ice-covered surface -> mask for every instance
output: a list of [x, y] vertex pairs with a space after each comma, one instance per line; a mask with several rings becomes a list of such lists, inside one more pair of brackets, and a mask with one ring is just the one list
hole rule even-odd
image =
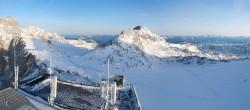
[[[100, 97], [100, 87], [94, 86], [89, 86], [80, 84], [76, 84], [71, 82], [58, 81], [58, 90], [56, 101], [56, 105], [62, 105], [67, 108], [76, 109], [93, 109], [93, 110], [101, 108], [104, 106], [104, 101], [105, 100]], [[138, 99], [138, 95], [136, 94], [135, 89], [133, 86], [126, 86], [124, 87], [118, 87], [117, 94], [117, 101], [116, 105], [119, 109], [124, 110], [124, 109], [137, 110], [141, 107]], [[46, 78], [43, 82], [42, 80], [40, 84], [36, 87], [31, 87], [34, 88], [30, 90], [23, 86], [24, 89], [30, 92], [35, 95], [39, 96], [40, 97], [35, 97], [28, 94], [23, 91], [19, 90], [20, 91], [26, 94], [26, 95], [46, 104], [48, 103], [43, 100], [46, 100], [49, 95], [50, 92], [49, 85], [45, 82]], [[35, 104], [39, 107], [47, 107], [46, 105], [40, 104], [38, 103], [40, 102], [31, 102]], [[108, 106], [108, 108], [110, 107], [112, 106]]]
[[[86, 109], [91, 110], [95, 110], [100, 108], [104, 102], [104, 100], [100, 98], [100, 91], [98, 87], [84, 86], [85, 85], [80, 86], [76, 86], [73, 84], [68, 83], [58, 82], [57, 91], [58, 91], [56, 100], [55, 101], [56, 103], [65, 105], [69, 107], [76, 108]], [[45, 86], [44, 88], [33, 92], [35, 94], [45, 99], [47, 99], [49, 95], [50, 91], [49, 86]]]
[[121, 110], [140, 110], [142, 109], [140, 104], [139, 99], [137, 96], [136, 91], [135, 93], [135, 88], [133, 87], [127, 87], [125, 88], [118, 88], [117, 93], [117, 108], [119, 108]]
[[59, 109], [64, 110], [61, 108], [56, 106], [52, 107], [47, 103], [49, 102], [47, 102], [41, 98], [36, 96], [33, 96], [26, 92], [20, 89], [18, 89], [18, 91], [26, 96], [26, 97], [37, 109], [42, 110], [54, 110]]
[[127, 82], [134, 84], [136, 88], [142, 105], [144, 109], [151, 109], [178, 110], [185, 110], [189, 109], [196, 110], [250, 110], [250, 87], [250, 77], [249, 70], [250, 60], [245, 60], [243, 61], [238, 61], [227, 63], [216, 64], [202, 65], [197, 65], [169, 64], [163, 65], [159, 67], [151, 69], [134, 69], [126, 70], [125, 77], [126, 75]]
[[41, 110], [57, 110], [52, 108], [50, 107], [48, 107], [48, 106], [36, 101], [37, 100], [32, 99], [28, 97], [26, 98], [37, 108]]

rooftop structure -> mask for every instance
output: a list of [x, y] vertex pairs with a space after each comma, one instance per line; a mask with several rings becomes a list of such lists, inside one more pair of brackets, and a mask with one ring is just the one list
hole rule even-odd
[[25, 110], [37, 110], [37, 109], [25, 96], [14, 89], [10, 88], [6, 88], [6, 89], [0, 91], [0, 110], [18, 110], [16, 109]]
[[[119, 87], [121, 87], [125, 85], [125, 76], [123, 75], [109, 75], [109, 83], [117, 83], [115, 84]], [[101, 80], [105, 81], [106, 79], [106, 77], [105, 77]]]

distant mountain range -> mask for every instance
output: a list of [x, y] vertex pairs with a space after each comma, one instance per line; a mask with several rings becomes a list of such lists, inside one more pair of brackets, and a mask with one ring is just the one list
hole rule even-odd
[[[19, 51], [25, 54], [29, 53], [35, 57], [36, 65], [40, 66], [44, 64], [48, 66], [49, 57], [52, 57], [52, 63], [54, 68], [65, 71], [71, 71], [81, 75], [89, 75], [90, 72], [99, 71], [98, 66], [102, 67], [106, 65], [108, 59], [110, 59], [112, 65], [116, 68], [137, 68], [143, 67], [150, 68], [159, 65], [171, 62], [180, 62], [186, 64], [198, 64], [213, 63], [238, 59], [241, 59], [237, 55], [224, 53], [217, 53], [212, 51], [206, 50], [204, 44], [203, 47], [195, 43], [197, 38], [199, 42], [204, 40], [194, 37], [175, 37], [177, 38], [156, 35], [147, 28], [142, 26], [137, 26], [123, 31], [118, 35], [105, 36], [98, 38], [97, 36], [91, 37], [87, 36], [83, 37], [75, 36], [68, 36], [64, 37], [33, 26], [28, 27], [23, 29], [19, 29], [18, 23], [11, 18], [5, 19], [7, 20], [1, 19], [0, 32], [1, 32], [0, 36], [2, 44], [9, 44], [9, 46], [15, 37], [19, 38], [18, 42], [23, 45], [22, 46]], [[186, 42], [182, 41], [184, 39], [192, 39]], [[11, 50], [8, 45], [4, 49]], [[10, 40], [3, 40], [7, 38]], [[9, 61], [5, 58], [7, 63]]]

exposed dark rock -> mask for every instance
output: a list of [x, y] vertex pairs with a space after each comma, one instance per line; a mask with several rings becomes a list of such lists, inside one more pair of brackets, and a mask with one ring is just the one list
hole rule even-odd
[[137, 27], [133, 28], [133, 30], [139, 30], [143, 27], [139, 26], [135, 26]]

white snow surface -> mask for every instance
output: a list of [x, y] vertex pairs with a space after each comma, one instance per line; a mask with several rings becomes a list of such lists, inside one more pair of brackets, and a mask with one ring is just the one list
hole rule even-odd
[[[192, 52], [196, 53], [200, 52], [198, 49], [193, 46], [192, 45], [188, 45], [172, 44], [166, 42], [165, 39], [153, 33], [145, 27], [141, 27], [141, 25], [139, 30], [133, 29], [124, 30], [120, 36], [119, 34], [118, 40], [117, 38], [118, 43], [122, 44], [122, 46], [129, 45], [133, 45], [140, 48], [140, 50], [141, 50], [149, 55], [150, 55], [162, 58], [166, 57], [181, 56], [187, 56], [187, 54], [179, 50], [188, 49], [186, 50]], [[192, 46], [191, 48], [188, 47]]]
[[[76, 81], [84, 81], [83, 75], [94, 81], [99, 80], [101, 76], [106, 75], [107, 59], [110, 59], [111, 63], [111, 74], [117, 73], [121, 74], [121, 69], [125, 69], [126, 82], [134, 84], [136, 87], [141, 104], [144, 109], [149, 109], [184, 110], [190, 109], [193, 110], [250, 110], [250, 88], [250, 77], [248, 65], [250, 64], [250, 60], [238, 61], [233, 61], [229, 63], [223, 63], [199, 65], [195, 64], [186, 65], [181, 63], [163, 63], [161, 59], [177, 56], [195, 56], [206, 57], [212, 59], [234, 59], [238, 58], [234, 56], [214, 55], [210, 53], [204, 53], [199, 50], [192, 44], [182, 44], [184, 45], [167, 43], [163, 38], [151, 32], [146, 27], [140, 27], [140, 29], [130, 29], [123, 31], [121, 35], [114, 41], [112, 43], [102, 47], [90, 50], [89, 48], [79, 48], [79, 46], [73, 46], [66, 41], [58, 37], [52, 37], [44, 31], [28, 29], [21, 34], [26, 44], [26, 51], [30, 52], [38, 58], [38, 64], [44, 63], [49, 64], [49, 58], [52, 57], [52, 67], [61, 69], [66, 71], [68, 70], [80, 72], [80, 75], [61, 74], [57, 76]], [[149, 65], [153, 65], [153, 67], [148, 69]]]
[[49, 39], [53, 39], [59, 42], [64, 44], [68, 44], [72, 45], [76, 47], [80, 47], [84, 49], [87, 49], [92, 50], [96, 48], [97, 44], [98, 43], [94, 42], [89, 43], [83, 40], [67, 40], [63, 37], [55, 33], [52, 33], [38, 27], [33, 26], [29, 26], [29, 27], [22, 29], [22, 37], [27, 38], [27, 37], [30, 38], [34, 38], [39, 39], [43, 41], [48, 41]]
[[[92, 50], [96, 45], [92, 44], [88, 44], [88, 43], [84, 41], [80, 41], [78, 42], [82, 42], [79, 49], [79, 44], [74, 44], [74, 42], [70, 41], [69, 42], [61, 36], [57, 35], [58, 34], [48, 32], [40, 28], [32, 26], [24, 29], [21, 35], [22, 38], [25, 43], [25, 51], [27, 51], [31, 53], [36, 56], [37, 62], [38, 65], [42, 63], [49, 65], [50, 57], [51, 59], [52, 68], [58, 68], [64, 70], [65, 72], [68, 70], [72, 72], [77, 72], [78, 77], [75, 77], [75, 75], [70, 75], [73, 76], [67, 79], [74, 80], [86, 81], [80, 77], [84, 76], [88, 76], [90, 79], [92, 75], [92, 79], [98, 79], [99, 77], [94, 75], [95, 74], [88, 75], [90, 74], [85, 74], [83, 67], [79, 66], [80, 63], [85, 61], [84, 60], [80, 60], [76, 62], [71, 61], [70, 58], [76, 56], [80, 55], [80, 56]], [[63, 76], [68, 77], [68, 75], [60, 75], [60, 78], [63, 78]]]
[[[234, 59], [238, 58], [234, 56], [218, 55], [214, 55], [211, 53], [204, 53], [197, 49], [194, 45], [190, 44], [174, 44], [168, 43], [161, 37], [153, 33], [147, 28], [142, 26], [137, 27], [132, 29], [124, 30], [118, 37], [118, 38], [111, 43], [101, 47], [95, 49], [96, 45], [92, 43], [88, 44], [86, 41], [82, 40], [77, 41], [75, 40], [67, 40], [57, 34], [48, 32], [42, 29], [35, 27], [30, 27], [23, 29], [21, 36], [26, 45], [25, 50], [31, 53], [36, 56], [38, 65], [42, 63], [49, 64], [50, 57], [52, 58], [51, 63], [53, 68], [57, 68], [61, 69], [65, 71], [71, 71], [77, 73], [77, 75], [72, 75], [72, 78], [65, 74], [63, 79], [68, 76], [66, 79], [81, 81], [85, 81], [85, 80], [74, 77], [78, 75], [81, 77], [83, 76], [87, 76], [94, 82], [104, 75], [106, 70], [107, 59], [110, 59], [111, 64], [115, 66], [116, 69], [127, 68], [149, 68], [160, 65], [165, 63], [164, 60], [170, 58], [178, 56], [184, 57], [187, 56], [194, 56], [205, 57], [211, 59]], [[80, 47], [78, 43], [82, 43]]]
[[[174, 64], [170, 64], [162, 65], [156, 68], [150, 69], [135, 69], [135, 68], [126, 70], [125, 74], [127, 81], [125, 82], [134, 84], [136, 88], [141, 104], [144, 109], [151, 110], [157, 109], [160, 110], [250, 110], [250, 87], [250, 75], [249, 70], [250, 60], [246, 60], [244, 61], [236, 61], [228, 63], [213, 64], [205, 65], [198, 65], [194, 64], [192, 65]], [[120, 73], [120, 71], [115, 69], [111, 69], [112, 73]]]
[[224, 55], [218, 56], [212, 54], [206, 53], [201, 52], [197, 47], [191, 44], [173, 44], [166, 42], [164, 38], [157, 35], [153, 33], [148, 29], [145, 27], [141, 26], [137, 26], [137, 27], [126, 30], [123, 31], [119, 36], [117, 40], [118, 43], [122, 44], [121, 46], [129, 45], [133, 45], [137, 47], [144, 52], [149, 55], [154, 56], [161, 58], [165, 58], [177, 56], [196, 56], [205, 57], [211, 59], [218, 59], [216, 60], [223, 59], [232, 59], [236, 58], [236, 56], [232, 56], [234, 57]]
[[94, 42], [89, 43], [84, 40], [80, 40], [82, 39], [78, 40], [67, 40], [68, 43], [77, 47], [78, 47], [91, 50], [95, 49], [97, 46], [97, 44], [98, 43]]

